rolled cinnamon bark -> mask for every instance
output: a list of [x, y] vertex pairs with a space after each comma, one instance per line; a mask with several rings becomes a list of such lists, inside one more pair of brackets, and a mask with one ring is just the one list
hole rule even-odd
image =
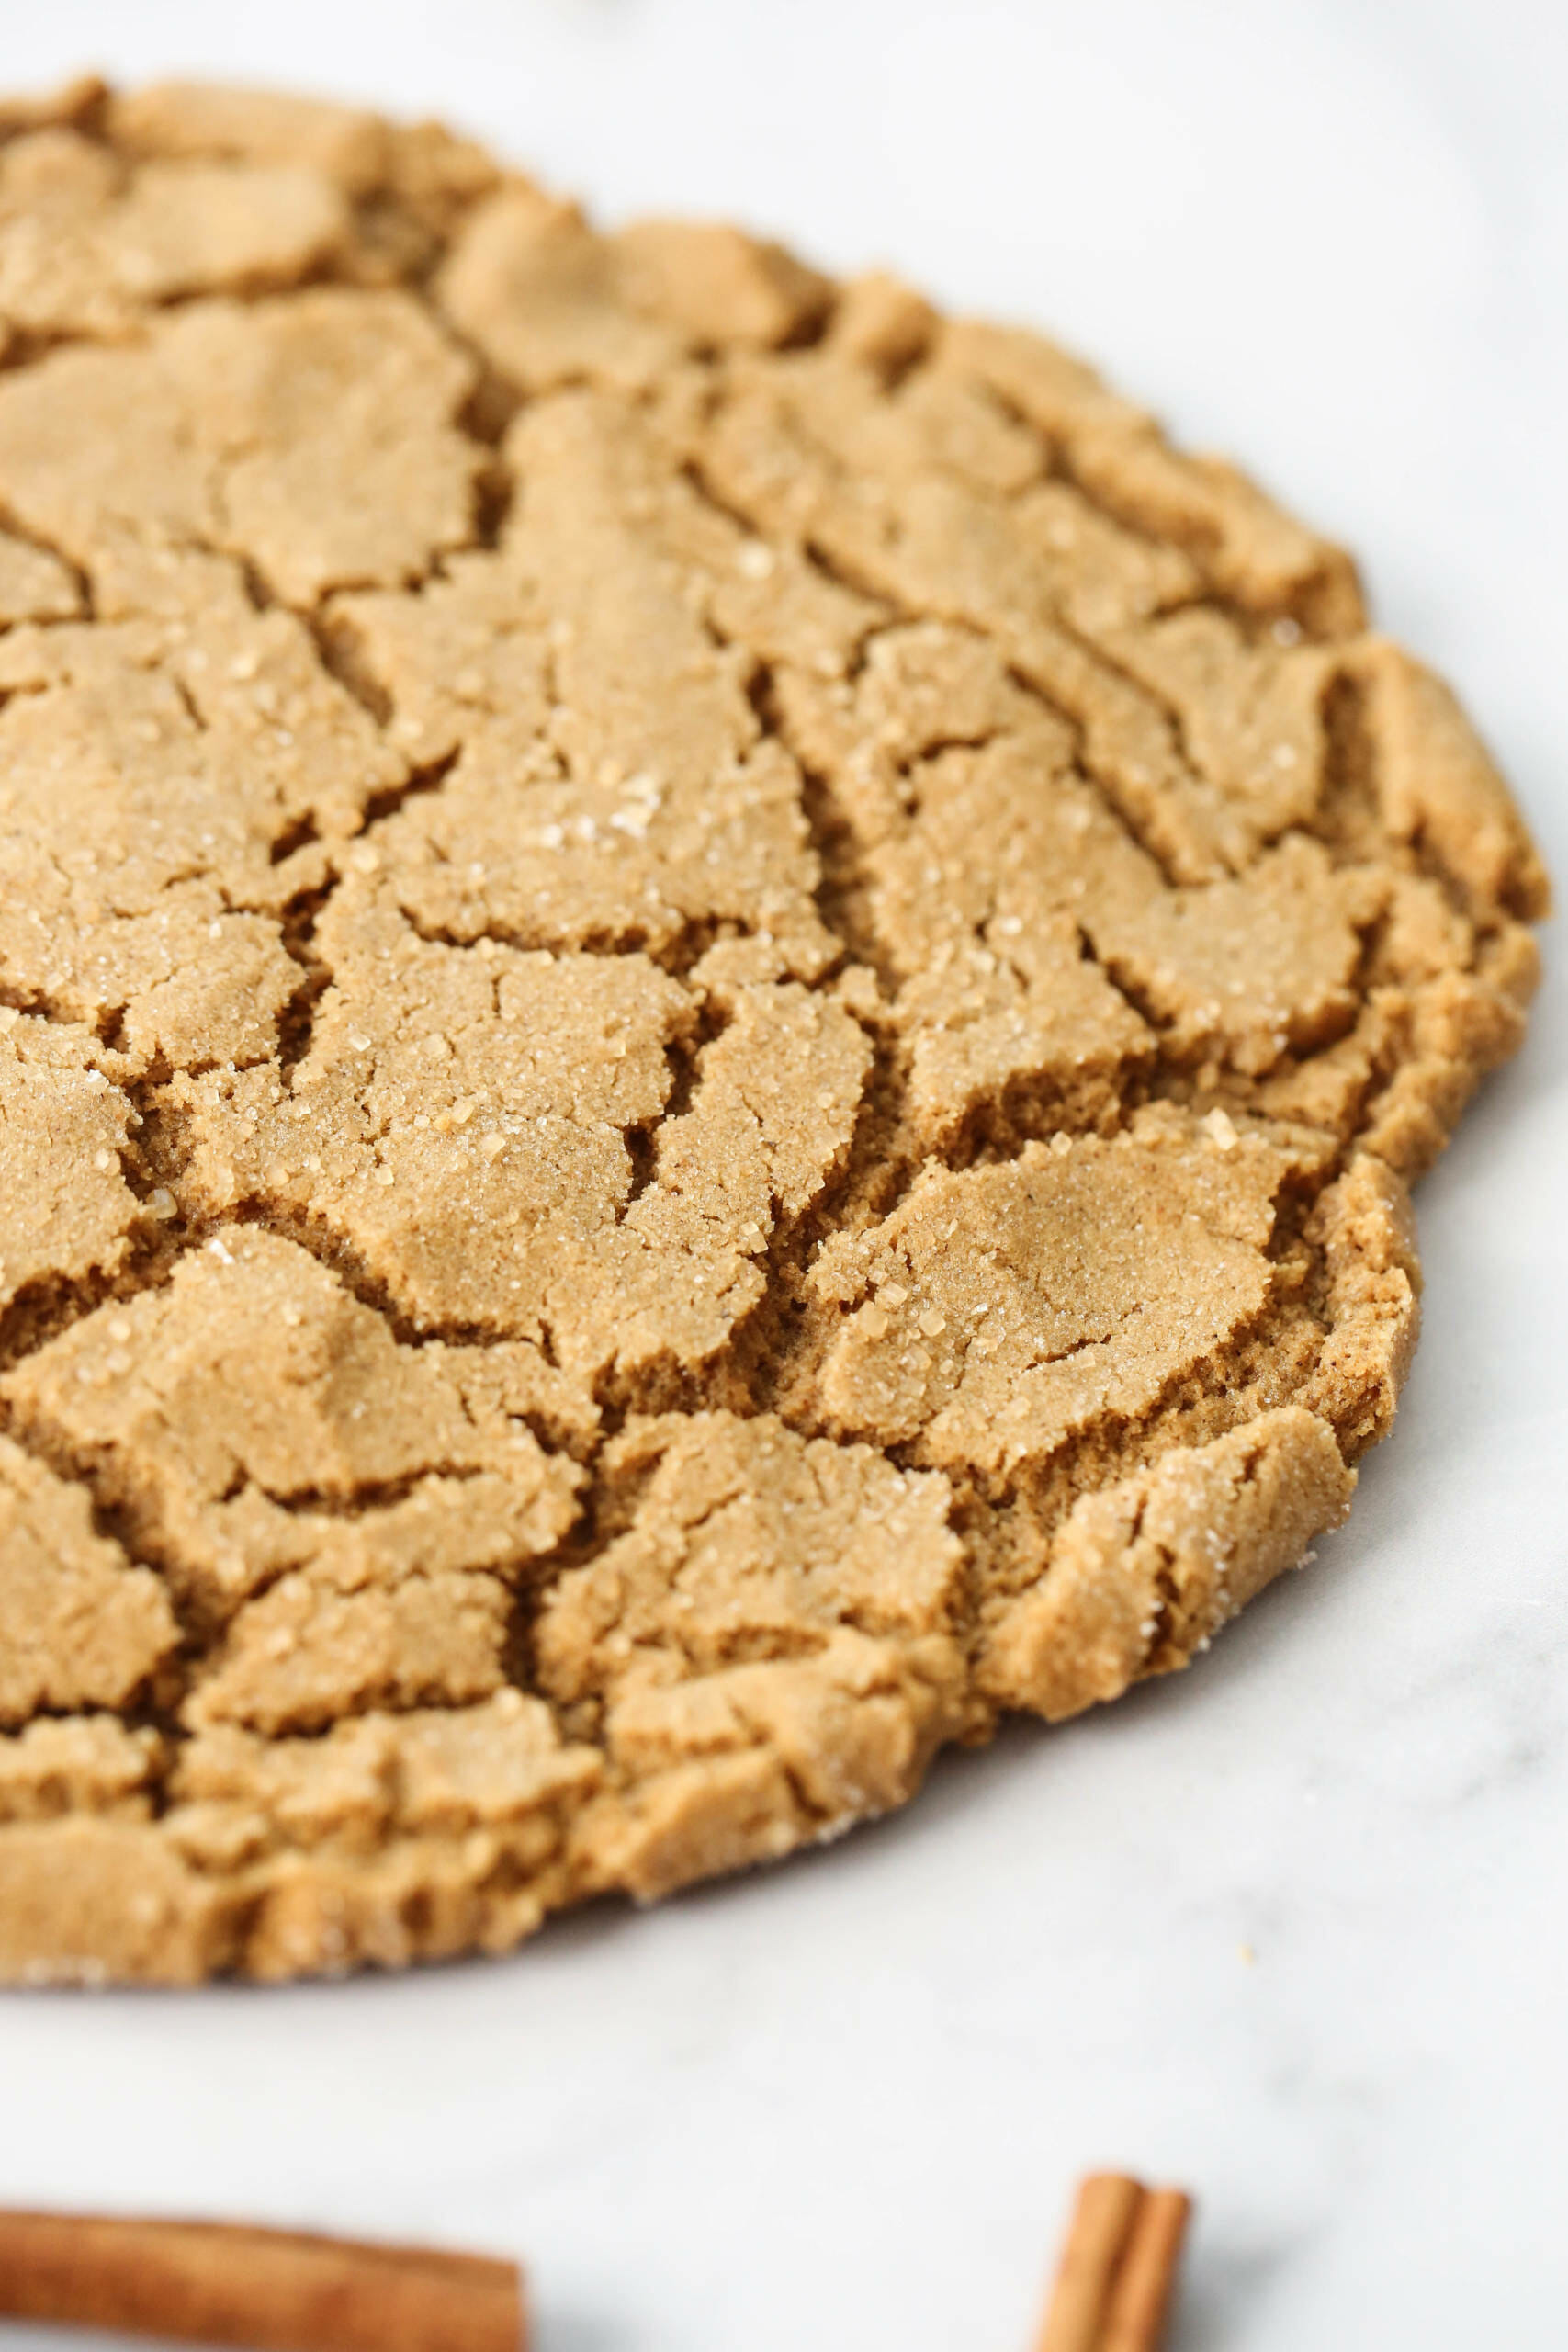
[[1141, 2184], [1128, 2176], [1104, 2174], [1089, 2176], [1081, 2182], [1037, 2352], [1100, 2352], [1100, 2330], [1114, 2278], [1144, 2194]]
[[513, 2263], [474, 2256], [228, 2224], [0, 2211], [0, 2312], [8, 2316], [272, 2352], [525, 2352], [526, 2332], [520, 2271]]
[[1174, 2188], [1148, 2191], [1140, 2201], [1115, 2277], [1096, 2352], [1156, 2352], [1164, 2335], [1191, 2201], [1186, 2194]]

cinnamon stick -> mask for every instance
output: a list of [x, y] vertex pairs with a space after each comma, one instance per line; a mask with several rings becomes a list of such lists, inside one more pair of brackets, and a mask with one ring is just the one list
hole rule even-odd
[[1128, 2176], [1104, 2174], [1087, 2177], [1080, 2184], [1073, 2217], [1060, 2259], [1054, 2290], [1037, 2352], [1098, 2352], [1100, 2327], [1114, 2277], [1144, 2193], [1141, 2184]]
[[367, 2243], [231, 2224], [0, 2211], [0, 2312], [6, 2316], [273, 2352], [525, 2352], [525, 2324], [520, 2272], [511, 2262], [422, 2247]]
[[1171, 2188], [1146, 2192], [1139, 2205], [1113, 2284], [1097, 2352], [1156, 2352], [1163, 2339], [1191, 2202], [1185, 2193]]
[[1163, 2336], [1191, 2200], [1181, 2191], [1168, 2189], [1150, 2191], [1129, 2175], [1105, 2174], [1087, 2177], [1081, 2183], [1036, 2352], [1157, 2352]]

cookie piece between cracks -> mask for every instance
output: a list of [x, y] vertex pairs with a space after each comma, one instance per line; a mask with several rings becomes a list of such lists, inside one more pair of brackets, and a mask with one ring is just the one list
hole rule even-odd
[[233, 1227], [180, 1261], [166, 1287], [99, 1310], [23, 1362], [4, 1384], [15, 1423], [36, 1447], [86, 1476], [142, 1557], [155, 1563], [203, 1650], [182, 1710], [186, 1721], [233, 1720], [270, 1731], [313, 1729], [368, 1706], [483, 1699], [502, 1684], [511, 1585], [570, 1527], [581, 1474], [567, 1458], [546, 1455], [524, 1420], [530, 1367], [486, 1364], [470, 1391], [463, 1351], [400, 1348], [384, 1322], [294, 1243]]
[[[343, 891], [321, 925], [321, 944], [336, 975], [319, 1009], [310, 1050], [286, 1085], [271, 1069], [175, 1082], [169, 1094], [191, 1141], [187, 1192], [203, 1212], [220, 1212], [263, 1196], [342, 1240], [417, 1326], [459, 1327], [534, 1342], [586, 1388], [607, 1368], [644, 1374], [662, 1362], [696, 1371], [716, 1355], [765, 1285], [757, 1263], [778, 1220], [801, 1214], [847, 1150], [872, 1049], [850, 1013], [791, 983], [736, 989], [727, 1026], [694, 1053], [690, 1108], [660, 1121], [674, 1085], [669, 1048], [693, 1041], [697, 1008], [682, 986], [635, 954], [612, 958], [425, 943], [381, 899]], [[627, 1134], [656, 1127], [647, 1186], [636, 1193]]]

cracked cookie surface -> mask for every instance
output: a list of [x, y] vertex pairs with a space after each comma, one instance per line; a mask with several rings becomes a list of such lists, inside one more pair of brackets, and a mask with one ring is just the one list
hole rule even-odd
[[559, 1906], [615, 1889], [642, 1898], [826, 1838], [911, 1795], [935, 1749], [1021, 1708], [1055, 1721], [1176, 1667], [1348, 1510], [1359, 1455], [1387, 1430], [1416, 1335], [1419, 1276], [1406, 1191], [1522, 1030], [1548, 886], [1506, 790], [1450, 691], [1367, 625], [1352, 565], [1229, 466], [1174, 450], [1151, 419], [1038, 335], [943, 317], [886, 277], [839, 285], [735, 229], [652, 220], [611, 234], [449, 133], [307, 100], [176, 85], [121, 95], [92, 84], [0, 112], [0, 1975], [29, 1983], [293, 1975], [509, 1948]]

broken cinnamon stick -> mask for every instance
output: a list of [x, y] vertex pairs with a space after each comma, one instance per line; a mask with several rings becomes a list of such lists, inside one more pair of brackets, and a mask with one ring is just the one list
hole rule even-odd
[[1157, 2352], [1163, 2338], [1191, 2199], [1173, 2188], [1151, 2191], [1131, 2176], [1102, 2174], [1087, 2177], [1080, 2185], [1037, 2352]]
[[0, 2314], [269, 2352], [525, 2352], [525, 2323], [520, 2272], [511, 2262], [422, 2247], [367, 2243], [241, 2225], [0, 2211]]

